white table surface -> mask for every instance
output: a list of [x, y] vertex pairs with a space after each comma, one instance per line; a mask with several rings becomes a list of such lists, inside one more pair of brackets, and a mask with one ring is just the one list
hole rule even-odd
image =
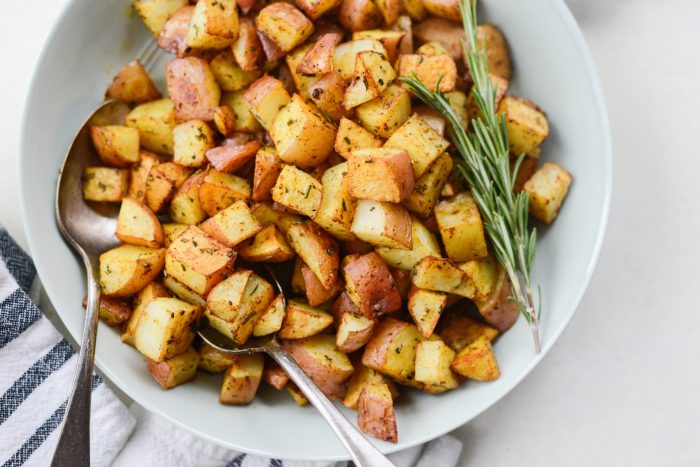
[[[700, 465], [700, 305], [696, 293], [700, 286], [700, 152], [698, 148], [698, 81], [700, 77], [700, 29], [697, 25], [700, 2], [689, 0], [567, 0], [587, 38], [605, 90], [613, 129], [615, 181], [609, 230], [596, 273], [575, 317], [547, 357], [521, 384], [495, 406], [453, 433], [465, 443], [461, 464], [477, 466], [610, 466], [615, 465], [660, 466]], [[0, 222], [25, 246], [18, 201], [17, 168], [20, 123], [29, 77], [48, 29], [66, 0], [5, 1], [0, 19], [0, 106]]]

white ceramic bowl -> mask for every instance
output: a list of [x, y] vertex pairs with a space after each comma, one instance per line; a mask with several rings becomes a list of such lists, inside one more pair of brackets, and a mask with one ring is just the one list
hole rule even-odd
[[[499, 24], [509, 39], [516, 69], [512, 92], [530, 98], [547, 110], [552, 132], [543, 149], [543, 159], [559, 162], [573, 173], [574, 183], [561, 213], [552, 227], [542, 229], [533, 275], [542, 286], [544, 309], [542, 329], [543, 353], [536, 356], [523, 318], [494, 346], [503, 375], [496, 381], [483, 384], [468, 382], [458, 390], [437, 396], [404, 391], [397, 408], [399, 444], [375, 443], [385, 452], [397, 451], [434, 438], [464, 424], [501, 398], [528, 374], [555, 342], [577, 307], [592, 274], [605, 231], [611, 190], [612, 160], [608, 122], [601, 89], [582, 35], [562, 0], [484, 0], [481, 19]], [[51, 32], [35, 70], [25, 111], [19, 176], [23, 217], [31, 252], [46, 291], [71, 334], [78, 339], [85, 314], [80, 304], [85, 291], [83, 270], [57, 231], [53, 215], [54, 187], [63, 155], [81, 123], [99, 102], [114, 72], [137, 55], [149, 37], [139, 18], [131, 18], [128, 0], [75, 0], [69, 3]], [[199, 375], [196, 382], [165, 392], [153, 381], [141, 356], [132, 348], [121, 343], [115, 331], [101, 324], [96, 354], [97, 365], [107, 377], [141, 405], [202, 437], [239, 450], [282, 458], [323, 460], [347, 459], [347, 455], [321, 417], [311, 408], [297, 408], [286, 393], [264, 388], [254, 403], [245, 407], [222, 406], [217, 402], [219, 378]], [[159, 67], [155, 76], [162, 85], [163, 67]], [[345, 411], [353, 420], [356, 413]]]

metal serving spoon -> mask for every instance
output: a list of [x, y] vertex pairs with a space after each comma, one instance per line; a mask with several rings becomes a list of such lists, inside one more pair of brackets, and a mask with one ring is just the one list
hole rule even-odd
[[[95, 342], [97, 330], [100, 290], [98, 282], [99, 272], [99, 255], [118, 244], [115, 233], [118, 207], [84, 201], [82, 193], [82, 176], [85, 166], [100, 163], [92, 144], [89, 133], [90, 125], [122, 124], [129, 109], [123, 102], [109, 101], [101, 105], [81, 128], [67, 154], [60, 172], [57, 186], [55, 211], [57, 224], [64, 237], [83, 260], [87, 273], [87, 308], [77, 367], [72, 392], [65, 414], [61, 433], [51, 466], [90, 466], [90, 410]], [[207, 326], [207, 320], [201, 320], [202, 328], [197, 332], [205, 341], [225, 352], [236, 354], [266, 353], [283, 368], [330, 425], [356, 464], [361, 467], [389, 467], [394, 465], [359, 432], [331, 401], [326, 397], [279, 344], [274, 336], [253, 340], [243, 347], [236, 347], [234, 343]], [[268, 275], [283, 294], [280, 283], [268, 268]]]

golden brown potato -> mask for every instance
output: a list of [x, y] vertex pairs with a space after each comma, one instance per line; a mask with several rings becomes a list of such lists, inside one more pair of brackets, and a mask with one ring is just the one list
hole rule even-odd
[[107, 99], [114, 99], [122, 101], [133, 106], [161, 98], [160, 93], [152, 81], [150, 77], [138, 60], [134, 60], [123, 67], [117, 74], [108, 88], [105, 97]]
[[316, 306], [327, 302], [332, 299], [344, 290], [345, 286], [344, 282], [342, 280], [338, 280], [331, 288], [325, 288], [308, 266], [301, 261], [301, 273], [304, 283], [304, 292], [310, 306]]
[[168, 290], [161, 284], [157, 282], [151, 282], [138, 292], [135, 297], [133, 303], [133, 309], [127, 322], [123, 324], [121, 338], [122, 342], [130, 345], [134, 345], [134, 334], [136, 327], [146, 305], [151, 299], [159, 297], [170, 297]]
[[500, 376], [500, 372], [490, 341], [483, 336], [478, 338], [473, 342], [462, 349], [454, 358], [451, 365], [451, 369], [456, 373], [466, 378], [473, 379], [479, 381], [492, 381], [496, 379]]
[[368, 199], [396, 203], [403, 201], [413, 191], [414, 185], [413, 169], [407, 152], [402, 149], [386, 148], [360, 149], [354, 150], [348, 160], [348, 191], [351, 196], [360, 199]]
[[117, 222], [117, 228], [115, 234], [122, 242], [154, 248], [158, 248], [163, 246], [164, 236], [163, 230], [159, 220], [148, 207], [139, 202], [129, 198], [124, 198], [120, 210]]
[[88, 201], [105, 202], [121, 202], [127, 193], [129, 181], [129, 170], [123, 169], [104, 167], [86, 167], [84, 171], [82, 179], [83, 187], [83, 198]]
[[569, 187], [572, 181], [572, 177], [570, 173], [557, 164], [550, 162], [545, 162], [524, 185], [524, 190], [529, 196], [529, 211], [535, 218], [547, 224], [553, 222], [568, 192]]
[[383, 147], [401, 149], [406, 151], [410, 159], [415, 177], [419, 179], [429, 168], [445, 151], [449, 145], [448, 141], [442, 137], [422, 118], [417, 114], [414, 113], [407, 121], [392, 134]]
[[434, 16], [443, 18], [457, 22], [461, 21], [461, 15], [458, 0], [423, 0], [424, 6], [428, 13]]
[[170, 389], [191, 380], [196, 376], [196, 372], [200, 359], [200, 355], [194, 348], [190, 347], [186, 352], [163, 361], [159, 363], [149, 359], [146, 361], [150, 372], [153, 377], [163, 389]]
[[297, 4], [311, 20], [316, 20], [323, 15], [331, 10], [335, 9], [340, 4], [340, 0], [297, 0]]
[[140, 160], [139, 153], [139, 133], [135, 128], [119, 125], [110, 125], [108, 126], [90, 126], [90, 131], [91, 139], [96, 150], [103, 162], [120, 167], [128, 167]]
[[297, 69], [314, 44], [309, 43], [299, 47], [285, 56], [285, 60], [293, 85], [288, 87], [288, 92], [292, 93], [297, 92], [306, 99], [310, 99], [310, 88], [314, 83], [320, 79], [321, 75], [317, 74], [304, 73]]
[[513, 155], [518, 156], [529, 153], [537, 147], [548, 137], [549, 129], [547, 118], [541, 110], [528, 101], [512, 96], [505, 96], [501, 101], [497, 112], [505, 114], [506, 124], [510, 151]]
[[213, 374], [222, 373], [226, 371], [236, 358], [235, 356], [229, 353], [223, 352], [205, 342], [204, 341], [199, 349], [200, 360], [199, 361], [198, 368]]
[[[413, 27], [411, 17], [407, 15], [400, 15], [396, 22], [391, 26], [391, 30], [403, 33], [404, 34], [397, 47], [397, 54], [409, 54], [413, 53]], [[392, 63], [396, 62], [392, 59]]]
[[366, 346], [362, 358], [362, 364], [388, 376], [403, 384], [412, 383], [415, 372], [415, 354], [418, 343], [424, 340], [417, 328], [412, 324], [390, 318], [386, 318], [378, 323], [372, 337]]
[[154, 37], [157, 37], [169, 17], [181, 8], [188, 4], [188, 0], [137, 0], [133, 2], [133, 7], [136, 12], [141, 18]]
[[237, 200], [242, 200], [246, 202], [250, 199], [251, 188], [247, 180], [237, 176], [210, 169], [207, 172], [200, 185], [199, 196], [201, 205], [208, 216], [213, 216], [231, 205]]
[[401, 299], [397, 285], [387, 266], [377, 253], [372, 252], [357, 257], [345, 263], [343, 267], [343, 274], [346, 284], [346, 290], [349, 297], [358, 308], [361, 313], [370, 319], [398, 310], [401, 306]]
[[345, 109], [349, 110], [380, 96], [383, 91], [389, 86], [396, 76], [396, 73], [384, 54], [372, 51], [363, 51], [357, 54], [355, 61], [355, 68], [353, 78], [345, 93], [344, 102]]
[[273, 387], [278, 390], [282, 390], [289, 383], [290, 379], [287, 373], [280, 367], [276, 364], [272, 365], [267, 361], [262, 377], [265, 382], [269, 384]]
[[312, 221], [305, 221], [290, 226], [287, 233], [291, 247], [295, 251], [314, 273], [324, 287], [331, 288], [337, 280], [338, 276], [338, 270], [340, 262], [339, 257], [339, 246], [335, 240]]
[[215, 56], [210, 63], [210, 67], [213, 74], [222, 91], [235, 91], [247, 88], [253, 82], [261, 76], [262, 70], [256, 70], [244, 71], [237, 63], [231, 50], [224, 50]]
[[440, 55], [449, 54], [449, 52], [443, 45], [438, 42], [427, 42], [419, 47], [416, 51], [416, 54], [423, 55]]
[[235, 251], [210, 237], [199, 228], [195, 226], [191, 226], [186, 230], [168, 248], [165, 260], [165, 269], [168, 274], [174, 277], [200, 295], [205, 295], [218, 283], [230, 274], [236, 255]]
[[254, 216], [264, 225], [274, 224], [282, 232], [286, 235], [288, 230], [291, 225], [302, 221], [302, 217], [291, 212], [278, 210], [271, 205], [266, 203], [254, 203], [251, 208]]
[[263, 62], [264, 53], [262, 47], [253, 19], [246, 17], [241, 17], [239, 20], [239, 34], [232, 46], [232, 51], [236, 61], [241, 69], [245, 71], [250, 71], [258, 69]]
[[501, 267], [494, 256], [490, 255], [483, 258], [473, 260], [459, 264], [459, 268], [465, 272], [469, 280], [473, 285], [475, 289], [475, 299], [485, 300], [491, 295], [497, 282]]
[[322, 191], [322, 184], [310, 175], [292, 165], [284, 165], [280, 173], [272, 190], [272, 199], [276, 202], [292, 210], [310, 217], [314, 217], [321, 203]]
[[422, 259], [428, 256], [438, 257], [442, 256], [440, 246], [435, 236], [421, 221], [414, 217], [411, 217], [412, 247], [410, 250], [403, 248], [377, 247], [375, 250], [389, 266], [407, 271], [411, 271], [416, 264]]
[[[538, 158], [527, 156], [523, 158], [518, 170], [513, 188], [513, 193], [519, 193], [524, 190], [524, 185], [534, 174], [537, 169]], [[514, 173], [515, 169], [515, 162], [511, 162], [511, 173]], [[532, 203], [532, 196], [530, 196], [530, 203]], [[132, 173], [132, 180], [133, 178], [133, 171]]]
[[331, 325], [333, 321], [333, 317], [321, 309], [310, 306], [298, 300], [291, 299], [287, 303], [287, 307], [282, 326], [277, 335], [283, 339], [297, 339], [306, 338], [318, 334]]
[[207, 216], [201, 206], [199, 199], [199, 190], [201, 182], [206, 174], [205, 172], [197, 172], [186, 180], [178, 189], [173, 196], [169, 208], [170, 219], [179, 224], [197, 224], [203, 221]]
[[308, 91], [309, 97], [322, 113], [326, 115], [335, 122], [339, 121], [343, 117], [347, 114], [344, 102], [346, 91], [346, 86], [345, 82], [338, 72], [331, 72], [326, 74], [311, 85]]
[[241, 134], [242, 137], [229, 139], [225, 141], [223, 145], [206, 151], [206, 158], [217, 171], [225, 173], [233, 173], [237, 172], [253, 159], [260, 146], [259, 141], [248, 139], [247, 135]]
[[472, 299], [476, 296], [476, 291], [475, 287], [465, 272], [460, 268], [448, 260], [432, 257], [426, 257], [417, 263], [412, 272], [412, 283], [417, 287], [423, 289], [442, 292], [449, 293]]
[[336, 338], [336, 345], [341, 352], [350, 353], [364, 346], [370, 340], [375, 325], [375, 321], [370, 319], [363, 315], [359, 314], [345, 313], [341, 318], [338, 328]]
[[176, 238], [187, 229], [189, 225], [185, 224], [171, 223], [162, 224], [164, 233], [164, 245], [166, 248], [169, 247]]
[[462, 42], [466, 40], [466, 35], [461, 24], [441, 18], [433, 17], [429, 17], [414, 26], [413, 30], [416, 38], [422, 43], [431, 42], [436, 42], [442, 45], [446, 49], [451, 58], [458, 60], [463, 57]]
[[495, 26], [491, 24], [482, 24], [477, 27], [477, 44], [480, 49], [485, 46], [488, 58], [489, 69], [491, 73], [506, 80], [510, 80], [512, 76], [511, 64], [508, 45], [501, 31]]
[[262, 336], [271, 334], [279, 331], [283, 323], [286, 311], [286, 305], [284, 297], [282, 294], [278, 294], [272, 301], [259, 317], [255, 324], [253, 331], [253, 336]]
[[453, 308], [446, 312], [440, 322], [438, 334], [449, 347], [457, 353], [480, 337], [484, 337], [491, 342], [499, 335], [499, 330], [466, 316], [458, 310]]
[[457, 77], [457, 69], [454, 60], [448, 55], [433, 55], [401, 54], [397, 63], [398, 75], [402, 77], [414, 77], [414, 74], [429, 90], [435, 90], [439, 81], [439, 92], [451, 92], [456, 89]]
[[293, 399], [297, 406], [301, 407], [309, 404], [308, 400], [301, 390], [291, 381], [286, 384], [285, 387]]
[[383, 140], [351, 120], [346, 118], [341, 118], [334, 146], [337, 153], [344, 158], [348, 159], [352, 151], [358, 149], [363, 149], [378, 148], [382, 146]]
[[204, 0], [196, 3], [194, 12], [189, 25], [186, 40], [189, 47], [220, 50], [230, 46], [238, 34], [238, 20], [237, 5], [235, 0]]
[[314, 32], [314, 24], [302, 13], [290, 4], [281, 2], [268, 5], [260, 11], [256, 19], [256, 25], [259, 30], [270, 39], [284, 52], [290, 51], [305, 41]]
[[[99, 318], [109, 326], [116, 326], [128, 321], [132, 312], [131, 306], [127, 300], [105, 296], [101, 296], [99, 302], [99, 308], [98, 310]], [[87, 304], [87, 297], [84, 297], [82, 303], [83, 308], [86, 308]]]
[[316, 223], [337, 238], [341, 240], [352, 240], [356, 238], [350, 230], [355, 212], [356, 202], [350, 195], [348, 191], [347, 163], [340, 163], [326, 170], [322, 177], [322, 195], [320, 204], [313, 219]]
[[348, 81], [354, 77], [356, 66], [356, 58], [362, 51], [374, 51], [386, 57], [388, 53], [380, 41], [375, 39], [359, 39], [343, 43], [336, 46], [333, 55], [333, 67], [343, 78]]
[[511, 283], [505, 271], [499, 267], [498, 272], [490, 289], [491, 291], [488, 297], [483, 298], [478, 296], [473, 299], [479, 312], [487, 323], [497, 328], [499, 331], [504, 332], [510, 328], [515, 322], [519, 316], [520, 312], [516, 304], [509, 299], [513, 295]]
[[[506, 96], [509, 85], [508, 81], [493, 74], [489, 74], [492, 86], [495, 91], [495, 105], [498, 109], [503, 98]], [[470, 92], [467, 100], [466, 109], [469, 120], [482, 117], [475, 100], [474, 94]]]
[[114, 248], [100, 255], [100, 284], [102, 291], [106, 296], [123, 297], [136, 293], [157, 277], [163, 269], [165, 250], [161, 248], [150, 248], [133, 245], [125, 244]]
[[260, 124], [251, 111], [247, 102], [244, 98], [245, 91], [241, 90], [240, 91], [228, 92], [222, 93], [220, 102], [222, 106], [226, 106], [231, 109], [235, 117], [235, 123], [234, 130], [239, 132], [252, 133], [262, 130]]
[[382, 383], [387, 384], [393, 398], [398, 397], [399, 393], [396, 384], [391, 380], [382, 374], [358, 362], [354, 364], [355, 370], [349, 381], [346, 393], [343, 399], [343, 404], [350, 409], [357, 409], [358, 400], [362, 391], [368, 384], [377, 383]]
[[223, 382], [219, 398], [220, 403], [225, 404], [243, 405], [253, 401], [262, 377], [264, 365], [264, 359], [262, 354], [254, 354], [250, 355], [237, 355], [235, 360], [225, 373]]
[[182, 57], [191, 54], [197, 54], [201, 52], [199, 49], [192, 49], [187, 43], [187, 36], [190, 24], [195, 8], [189, 5], [184, 6], [173, 13], [161, 29], [160, 33], [157, 37], [157, 43], [160, 48], [179, 57]]
[[181, 121], [196, 119], [208, 121], [213, 120], [215, 108], [219, 106], [221, 91], [208, 63], [203, 59], [195, 57], [187, 57], [183, 58], [177, 58], [169, 62], [166, 68], [166, 80], [168, 93], [174, 104], [176, 120]]
[[411, 113], [411, 100], [408, 92], [399, 85], [392, 84], [377, 98], [361, 105], [356, 108], [357, 117], [362, 126], [380, 137], [387, 138], [408, 119]]
[[132, 166], [130, 172], [129, 188], [127, 196], [140, 202], [144, 202], [146, 181], [151, 168], [163, 162], [158, 155], [141, 149], [139, 152], [140, 159], [139, 163]]
[[447, 123], [444, 116], [439, 112], [426, 105], [414, 107], [414, 114], [417, 115], [428, 124], [428, 126], [441, 136], [444, 136]]
[[163, 211], [174, 195], [177, 190], [188, 178], [193, 170], [172, 162], [165, 162], [152, 167], [146, 178], [144, 199], [147, 205], [154, 213], [159, 213]]
[[251, 262], [260, 262], [277, 263], [291, 260], [294, 256], [294, 252], [287, 241], [284, 233], [280, 231], [276, 225], [272, 224], [264, 227], [254, 236], [252, 240], [240, 246], [238, 251], [242, 258]]
[[181, 165], [193, 167], [200, 167], [206, 160], [205, 153], [215, 145], [214, 134], [213, 130], [204, 121], [196, 119], [184, 122], [176, 126], [173, 130], [173, 161]]
[[358, 412], [358, 425], [361, 431], [381, 440], [396, 444], [398, 440], [395, 415], [392, 397], [388, 386], [383, 383], [370, 383], [365, 386], [360, 395], [357, 406]]
[[403, 248], [412, 249], [412, 235], [411, 218], [407, 211], [402, 205], [370, 200], [358, 200], [354, 218], [350, 230], [360, 239], [378, 247]]
[[390, 271], [397, 285], [402, 300], [407, 300], [409, 292], [411, 285], [411, 272], [406, 270], [390, 267]]
[[344, 28], [354, 32], [369, 29], [373, 29], [379, 27], [382, 23], [383, 18], [382, 13], [376, 4], [373, 0], [342, 0], [340, 4], [340, 8], [338, 12], [338, 18], [341, 24]]
[[321, 36], [311, 48], [306, 53], [297, 68], [298, 72], [310, 74], [325, 74], [333, 71], [333, 58], [335, 47], [342, 39], [342, 35], [337, 33], [328, 33]]
[[172, 276], [169, 275], [163, 278], [163, 284], [172, 295], [186, 302], [196, 306], [205, 307], [206, 305], [206, 301], [202, 295], [195, 292], [190, 288]]
[[253, 201], [262, 201], [271, 200], [272, 196], [271, 192], [282, 169], [282, 165], [274, 147], [262, 147], [257, 152], [255, 158], [255, 165], [253, 182], [252, 197]]
[[448, 258], [457, 261], [470, 261], [488, 256], [488, 251], [484, 229], [478, 206], [469, 192], [463, 192], [449, 199], [441, 201], [435, 208], [435, 214], [441, 236]]
[[145, 306], [134, 332], [134, 346], [146, 357], [159, 363], [188, 351], [196, 333], [191, 328], [198, 320], [202, 312], [201, 308], [175, 298], [158, 297], [150, 300]]
[[307, 338], [283, 341], [282, 345], [290, 354], [304, 371], [327, 396], [337, 399], [343, 396], [345, 384], [354, 371], [348, 356], [336, 349], [334, 335], [321, 334]]
[[443, 311], [447, 305], [447, 297], [446, 293], [421, 289], [412, 284], [409, 292], [408, 307], [409, 312], [419, 330], [424, 337], [428, 338], [432, 335], [434, 330]]
[[274, 120], [280, 112], [282, 108], [288, 104], [291, 98], [284, 85], [281, 81], [268, 75], [265, 75], [254, 82], [245, 92], [243, 96], [249, 106], [250, 111], [266, 130], [271, 130]]
[[420, 383], [427, 384], [430, 388], [430, 392], [437, 393], [457, 388], [459, 385], [459, 381], [456, 375], [452, 371], [450, 366], [456, 353], [441, 340], [432, 340], [419, 343], [416, 349], [416, 367], [415, 380]]
[[401, 41], [405, 34], [404, 32], [398, 31], [377, 29], [373, 30], [367, 30], [354, 32], [352, 36], [353, 40], [372, 39], [379, 41], [384, 47], [387, 53], [386, 57], [390, 63], [394, 62], [398, 53], [398, 48]]
[[397, 20], [401, 11], [401, 0], [374, 0], [381, 13], [383, 18], [386, 25], [390, 25], [394, 24]]
[[172, 131], [176, 124], [175, 115], [175, 110], [172, 100], [165, 98], [138, 105], [126, 116], [126, 125], [135, 128], [139, 131], [139, 143], [144, 149], [160, 153], [172, 154], [173, 150], [173, 144]]
[[439, 199], [440, 194], [444, 185], [452, 172], [453, 166], [453, 160], [447, 153], [443, 153], [428, 169], [425, 173], [418, 178], [415, 183], [414, 190], [411, 194], [404, 202], [405, 207], [415, 214], [424, 219], [430, 215]]
[[230, 206], [204, 222], [199, 226], [203, 231], [213, 238], [219, 241], [227, 246], [232, 247], [257, 234], [263, 227], [261, 223], [255, 218], [245, 202], [238, 200]]

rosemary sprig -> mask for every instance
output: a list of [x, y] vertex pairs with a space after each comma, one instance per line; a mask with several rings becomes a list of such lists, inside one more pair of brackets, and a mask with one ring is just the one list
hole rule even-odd
[[462, 128], [456, 115], [448, 102], [439, 91], [439, 82], [433, 92], [414, 76], [401, 78], [422, 101], [445, 116], [450, 123], [449, 136], [464, 160], [457, 166], [470, 186], [472, 195], [480, 209], [488, 235], [496, 257], [510, 278], [512, 286], [511, 301], [515, 303], [527, 321], [531, 329], [536, 352], [540, 353], [541, 345], [539, 333], [540, 309], [536, 309], [532, 290], [530, 272], [535, 253], [537, 233], [535, 229], [528, 230], [528, 195], [524, 192], [514, 194], [513, 188], [518, 170], [524, 156], [520, 156], [511, 172], [508, 139], [505, 116], [497, 114], [495, 103], [496, 93], [490, 78], [488, 60], [485, 47], [480, 50], [477, 44], [477, 0], [468, 5], [463, 0], [459, 0], [466, 40], [462, 45], [473, 81], [472, 94], [480, 115], [472, 120], [472, 133]]

